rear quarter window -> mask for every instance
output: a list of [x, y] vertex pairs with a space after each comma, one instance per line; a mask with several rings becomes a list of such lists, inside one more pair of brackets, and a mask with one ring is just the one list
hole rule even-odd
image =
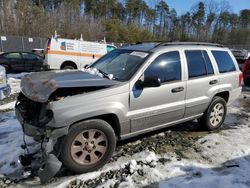
[[220, 73], [231, 72], [236, 70], [235, 64], [234, 64], [233, 60], [227, 51], [216, 51], [212, 50], [212, 53], [217, 63], [219, 70]]

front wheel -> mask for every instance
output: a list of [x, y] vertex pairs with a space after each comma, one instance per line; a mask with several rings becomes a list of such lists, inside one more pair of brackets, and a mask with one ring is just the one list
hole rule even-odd
[[224, 122], [227, 110], [226, 102], [223, 98], [216, 96], [213, 100], [204, 114], [200, 119], [198, 119], [200, 125], [205, 129], [209, 131], [215, 130], [219, 128], [220, 128], [223, 123]]
[[78, 124], [73, 125], [69, 130], [69, 134], [65, 137], [62, 147], [62, 152], [61, 156], [63, 164], [74, 173], [84, 173], [93, 171], [97, 170], [107, 163], [111, 157], [115, 149], [116, 145], [116, 137], [114, 131], [110, 125], [105, 121], [96, 119], [94, 120], [90, 120], [82, 122]]

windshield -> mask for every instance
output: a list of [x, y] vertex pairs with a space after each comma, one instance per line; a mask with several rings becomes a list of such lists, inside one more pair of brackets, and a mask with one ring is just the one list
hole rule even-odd
[[138, 69], [143, 63], [147, 57], [148, 57], [149, 53], [130, 50], [114, 50], [98, 60], [93, 64], [89, 67], [91, 68], [95, 68], [99, 71], [107, 75], [113, 75], [113, 79], [115, 79], [119, 81], [125, 81], [129, 80]]

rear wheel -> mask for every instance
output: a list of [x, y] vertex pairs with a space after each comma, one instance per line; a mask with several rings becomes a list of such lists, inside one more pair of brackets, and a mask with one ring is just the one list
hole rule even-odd
[[205, 129], [210, 131], [213, 130], [220, 128], [223, 123], [224, 122], [227, 110], [226, 102], [223, 98], [216, 96], [212, 101], [208, 108], [202, 117], [199, 119], [198, 120], [201, 126]]
[[250, 78], [245, 78], [244, 80], [244, 84], [247, 86], [250, 86]]
[[89, 120], [75, 125], [70, 129], [68, 134], [65, 138], [63, 144], [61, 157], [64, 164], [70, 170], [75, 173], [83, 173], [97, 170], [107, 163], [111, 157], [115, 149], [116, 143], [116, 139], [115, 134], [111, 126], [105, 121], [96, 119], [97, 120]]

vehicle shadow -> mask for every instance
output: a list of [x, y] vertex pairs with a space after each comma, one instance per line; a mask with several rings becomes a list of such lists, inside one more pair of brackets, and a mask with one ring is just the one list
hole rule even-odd
[[171, 178], [162, 180], [159, 182], [151, 184], [144, 188], [185, 188], [190, 187], [194, 188], [209, 187], [218, 188], [225, 187], [229, 188], [240, 187], [245, 188], [250, 187], [250, 181], [249, 177], [250, 169], [249, 170], [250, 162], [250, 155], [245, 156], [237, 158], [224, 162], [217, 167], [208, 168], [200, 166], [190, 165], [192, 166], [187, 166], [183, 165], [179, 166], [175, 166], [174, 168], [178, 168], [184, 174], [182, 175]]

